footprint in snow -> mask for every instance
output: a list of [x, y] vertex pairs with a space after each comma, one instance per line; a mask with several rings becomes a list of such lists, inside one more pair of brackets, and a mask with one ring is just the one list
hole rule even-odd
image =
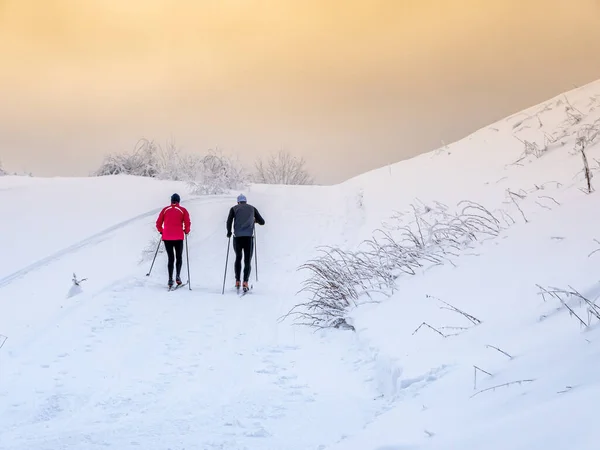
[[258, 428], [252, 431], [250, 431], [243, 434], [248, 437], [268, 437], [272, 435], [262, 426], [263, 425], [257, 424]]
[[245, 428], [242, 423], [238, 420], [237, 419], [231, 422], [226, 422], [225, 421], [224, 426], [229, 427], [234, 427]]
[[272, 368], [260, 369], [259, 369], [255, 371], [256, 373], [265, 374], [276, 374], [277, 372], [277, 368], [275, 367], [270, 367]]
[[56, 395], [51, 396], [46, 398], [40, 408], [34, 419], [34, 422], [42, 422], [51, 420], [63, 411], [63, 407], [64, 399]]
[[[294, 375], [290, 376], [287, 376], [283, 375], [285, 376], [280, 376], [274, 383], [277, 385], [282, 386], [286, 385], [291, 381], [296, 379], [298, 378]], [[294, 388], [294, 386], [290, 386], [290, 388]]]

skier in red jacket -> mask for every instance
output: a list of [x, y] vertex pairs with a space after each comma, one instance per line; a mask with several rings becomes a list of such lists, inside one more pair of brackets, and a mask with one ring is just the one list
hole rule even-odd
[[182, 284], [180, 276], [183, 260], [182, 261], [184, 233], [189, 235], [191, 224], [190, 215], [186, 208], [180, 206], [180, 196], [176, 193], [171, 196], [171, 205], [162, 209], [156, 222], [156, 227], [162, 237], [168, 257], [168, 273], [169, 277], [168, 284], [169, 288], [173, 286], [173, 271], [175, 265], [176, 273], [175, 281], [178, 285]]

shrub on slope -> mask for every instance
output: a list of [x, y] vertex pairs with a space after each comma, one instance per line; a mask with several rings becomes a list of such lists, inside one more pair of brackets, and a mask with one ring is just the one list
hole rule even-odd
[[457, 212], [450, 212], [448, 206], [438, 203], [433, 206], [412, 205], [411, 211], [394, 216], [392, 225], [387, 225], [388, 230], [379, 229], [355, 251], [347, 251], [339, 248], [325, 247], [318, 250], [320, 255], [302, 265], [300, 269], [309, 273], [300, 292], [309, 293], [309, 300], [295, 306], [285, 317], [292, 316], [300, 324], [318, 327], [338, 327], [345, 323], [343, 318], [348, 308], [357, 306], [363, 297], [367, 302], [373, 299], [372, 294], [377, 293], [388, 296], [394, 293], [396, 280], [403, 275], [416, 275], [418, 270], [425, 270], [433, 266], [449, 263], [463, 251], [472, 247], [473, 242], [497, 236], [503, 226], [500, 219], [480, 205], [472, 202], [459, 202]]

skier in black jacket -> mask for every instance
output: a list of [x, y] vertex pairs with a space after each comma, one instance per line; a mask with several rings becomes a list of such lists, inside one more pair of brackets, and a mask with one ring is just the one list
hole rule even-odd
[[256, 208], [248, 203], [246, 197], [241, 193], [237, 198], [237, 204], [230, 209], [226, 223], [227, 237], [231, 239], [233, 226], [233, 247], [236, 257], [234, 265], [236, 284], [238, 290], [240, 286], [240, 281], [242, 253], [244, 258], [243, 287], [244, 292], [248, 290], [248, 282], [251, 270], [251, 260], [254, 248], [254, 230], [255, 224], [264, 225], [265, 221]]

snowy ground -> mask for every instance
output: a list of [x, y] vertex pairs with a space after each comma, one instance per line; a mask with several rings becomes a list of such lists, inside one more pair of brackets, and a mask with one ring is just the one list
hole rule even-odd
[[[584, 194], [581, 154], [574, 150], [577, 137], [587, 136], [589, 165], [595, 172], [600, 145], [593, 129], [600, 128], [600, 81], [522, 112], [435, 152], [365, 174], [338, 186], [305, 188], [254, 186], [246, 194], [268, 222], [257, 230], [258, 278], [250, 295], [239, 299], [231, 289], [233, 273], [229, 269], [225, 295], [221, 294], [227, 246], [224, 222], [235, 195], [188, 198], [185, 188], [177, 183], [126, 177], [59, 179], [0, 177], [0, 204], [7, 213], [0, 223], [0, 245], [6, 257], [0, 259], [0, 334], [9, 337], [0, 351], [0, 448], [5, 449], [263, 449], [377, 450], [440, 449], [595, 449], [594, 408], [600, 399], [600, 338], [596, 320], [576, 298], [565, 299], [573, 314], [556, 299], [540, 297], [538, 286], [575, 289], [593, 302], [600, 294], [600, 253], [597, 193]], [[397, 294], [359, 307], [348, 314], [357, 331], [307, 329], [279, 319], [305, 295], [296, 295], [304, 275], [295, 269], [314, 255], [316, 245], [334, 245], [351, 250], [396, 212], [409, 209], [411, 202], [434, 207], [437, 200], [452, 208], [461, 200], [476, 201], [503, 217], [506, 225], [498, 237], [477, 243], [450, 263], [397, 279]], [[154, 219], [173, 191], [179, 191], [192, 216], [189, 252], [192, 290], [165, 291], [166, 257], [161, 251], [150, 277], [146, 277], [153, 256]], [[81, 294], [70, 296], [72, 272], [85, 280]], [[477, 325], [458, 312], [440, 308], [442, 300], [477, 318]], [[515, 137], [548, 148], [541, 154]], [[534, 152], [518, 162], [526, 148]]]

